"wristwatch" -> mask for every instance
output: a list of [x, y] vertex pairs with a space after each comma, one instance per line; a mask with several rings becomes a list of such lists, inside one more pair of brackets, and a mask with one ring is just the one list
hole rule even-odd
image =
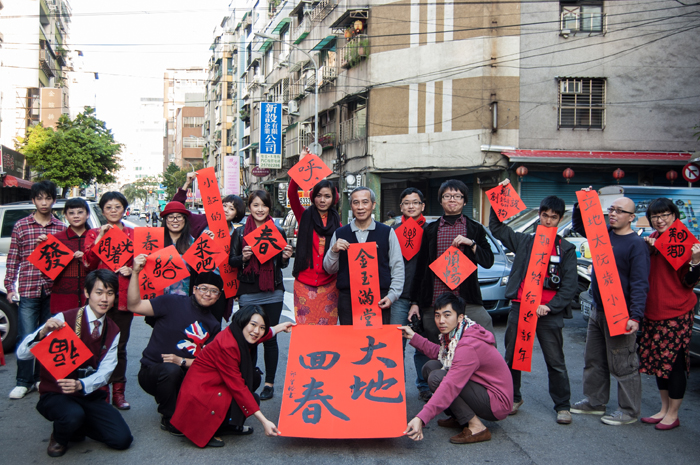
[[186, 360], [187, 359], [183, 358], [181, 360], [181, 367], [186, 367]]

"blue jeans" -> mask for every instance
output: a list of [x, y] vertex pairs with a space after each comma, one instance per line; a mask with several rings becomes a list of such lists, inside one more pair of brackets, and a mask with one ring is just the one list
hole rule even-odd
[[[43, 291], [40, 298], [29, 298], [21, 297], [18, 310], [18, 331], [17, 348], [24, 339], [35, 331], [49, 319], [51, 315], [50, 310], [50, 296]], [[39, 381], [39, 363], [35, 364], [33, 359], [29, 360], [17, 360], [17, 368], [16, 385], [28, 388]]]
[[[410, 309], [410, 300], [400, 298], [393, 302], [390, 308], [390, 325], [397, 325], [406, 326], [409, 324], [408, 317], [408, 313]], [[407, 340], [403, 338], [403, 347], [404, 352]]]

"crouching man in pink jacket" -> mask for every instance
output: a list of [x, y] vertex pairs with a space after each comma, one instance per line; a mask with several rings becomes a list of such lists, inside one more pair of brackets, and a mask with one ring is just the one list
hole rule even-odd
[[462, 429], [460, 433], [450, 438], [452, 444], [466, 444], [491, 440], [491, 432], [480, 420], [496, 421], [505, 419], [512, 409], [513, 389], [512, 379], [507, 365], [495, 347], [494, 335], [465, 316], [465, 301], [452, 293], [444, 293], [435, 300], [435, 323], [440, 332], [440, 346], [417, 334], [409, 326], [402, 326], [403, 335], [413, 347], [422, 352], [431, 359], [422, 367], [422, 374], [434, 394], [417, 416], [410, 421], [404, 433], [414, 440], [423, 439], [422, 428], [443, 410], [450, 418], [438, 420], [438, 426]]

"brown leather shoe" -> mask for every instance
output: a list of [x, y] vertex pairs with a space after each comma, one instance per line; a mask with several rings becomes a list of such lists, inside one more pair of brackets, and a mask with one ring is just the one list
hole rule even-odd
[[476, 434], [472, 434], [471, 430], [468, 428], [464, 428], [462, 432], [457, 435], [450, 438], [450, 442], [454, 444], [465, 444], [483, 442], [491, 440], [491, 434], [488, 428]]
[[441, 419], [437, 421], [438, 426], [448, 428], [462, 428], [458, 421], [454, 418], [450, 417], [446, 419]]
[[126, 410], [130, 409], [130, 405], [125, 399], [124, 393], [125, 389], [125, 383], [113, 383], [112, 388], [112, 403], [117, 409], [122, 410]]
[[66, 452], [68, 446], [61, 445], [54, 440], [53, 434], [51, 434], [49, 444], [47, 450], [47, 454], [51, 457], [59, 457], [63, 456]]

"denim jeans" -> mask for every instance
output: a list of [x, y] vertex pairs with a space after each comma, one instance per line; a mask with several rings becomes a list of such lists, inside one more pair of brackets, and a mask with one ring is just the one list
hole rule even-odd
[[[421, 318], [424, 330], [422, 336], [434, 343], [439, 344], [439, 331], [435, 323], [433, 306], [426, 309], [421, 309]], [[414, 363], [417, 375], [416, 382], [416, 386], [419, 391], [425, 391], [430, 392], [429, 383], [422, 377], [422, 370], [424, 366], [431, 359], [416, 349], [414, 356]]]
[[[43, 290], [40, 298], [29, 298], [21, 297], [18, 310], [18, 329], [17, 348], [24, 339], [35, 331], [49, 319], [51, 315], [50, 310], [50, 296], [45, 294]], [[32, 360], [17, 360], [17, 368], [16, 385], [28, 388], [39, 381], [39, 364]]]
[[[390, 325], [398, 325], [405, 326], [409, 324], [408, 317], [408, 313], [410, 309], [410, 302], [408, 299], [404, 299], [400, 298], [393, 302], [390, 308]], [[403, 338], [403, 348], [405, 353], [405, 348], [407, 340]]]

